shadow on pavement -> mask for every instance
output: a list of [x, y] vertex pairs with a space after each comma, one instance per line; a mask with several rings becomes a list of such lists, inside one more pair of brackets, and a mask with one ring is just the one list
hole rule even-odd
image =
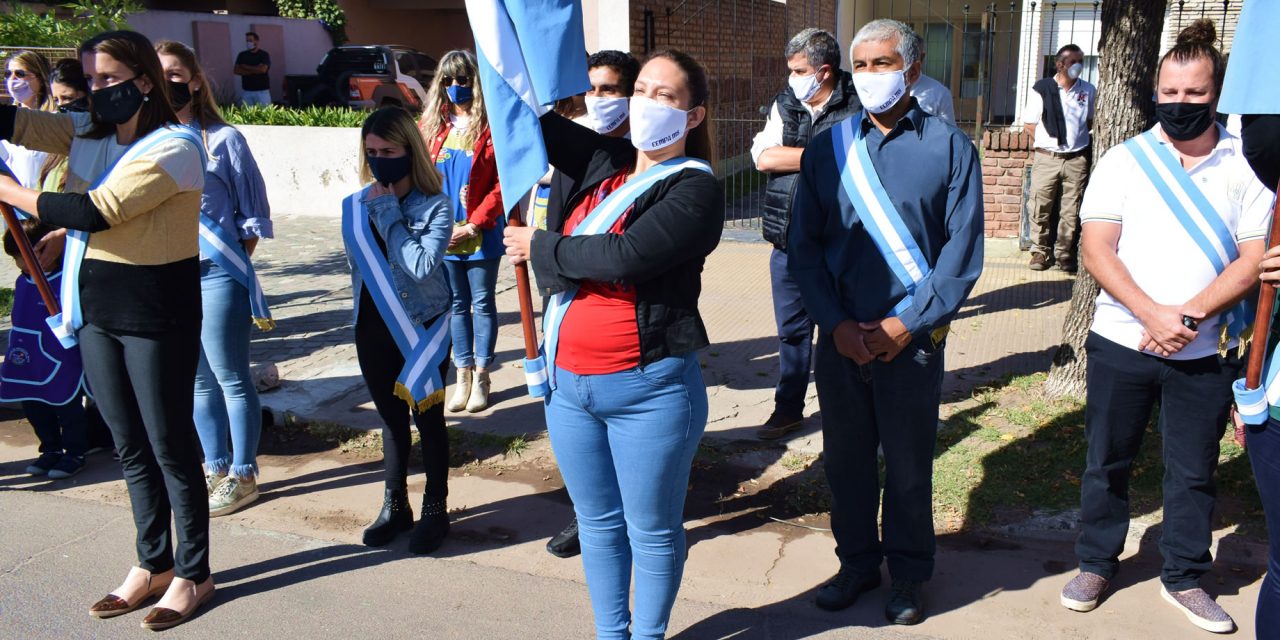
[[963, 309], [958, 313], [953, 322], [957, 322], [966, 318], [990, 314], [1015, 309], [1032, 310], [1061, 303], [1070, 300], [1074, 279], [1062, 279], [1060, 280], [1030, 281], [989, 291], [967, 300]]
[[404, 554], [384, 549], [375, 549], [358, 545], [342, 544], [303, 551], [225, 570], [214, 572], [214, 580], [217, 585], [217, 595], [210, 606], [202, 610], [207, 611], [227, 604], [237, 599], [293, 586], [307, 581], [372, 567], [404, 559]]

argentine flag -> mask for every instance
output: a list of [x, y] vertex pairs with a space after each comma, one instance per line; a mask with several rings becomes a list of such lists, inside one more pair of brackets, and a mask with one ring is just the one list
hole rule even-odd
[[[549, 167], [538, 118], [558, 100], [582, 93], [589, 89], [581, 8], [578, 0], [466, 0], [466, 6], [476, 45], [479, 70], [494, 147], [501, 189], [506, 194], [528, 194]], [[520, 197], [506, 197], [504, 201], [508, 210], [518, 205]]]

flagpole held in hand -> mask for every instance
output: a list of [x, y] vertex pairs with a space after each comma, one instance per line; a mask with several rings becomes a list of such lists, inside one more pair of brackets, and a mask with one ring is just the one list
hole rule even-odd
[[[520, 314], [525, 346], [525, 369], [526, 381], [531, 397], [545, 397], [549, 392], [545, 360], [539, 352], [537, 331], [533, 313], [532, 294], [527, 261], [514, 265]], [[509, 213], [507, 225], [513, 227], [522, 227], [527, 225], [521, 220], [518, 206]]]
[[[50, 317], [55, 316], [61, 312], [58, 298], [53, 291], [28, 239], [12, 206], [7, 203], [0, 202], [0, 213], [3, 217], [5, 225], [14, 239], [20, 253], [28, 275], [36, 285]], [[16, 180], [15, 176], [4, 162], [0, 160], [0, 173]]]
[[[1245, 379], [1235, 381], [1233, 389], [1239, 414], [1244, 424], [1255, 425], [1263, 424], [1267, 421], [1270, 406], [1263, 378], [1269, 336], [1276, 297], [1276, 287], [1264, 282], [1260, 287], [1258, 301], [1246, 370]], [[1271, 225], [1268, 237], [1268, 249], [1280, 243], [1280, 197], [1273, 204]], [[1242, 441], [1243, 434], [1241, 428], [1236, 429], [1236, 441]]]

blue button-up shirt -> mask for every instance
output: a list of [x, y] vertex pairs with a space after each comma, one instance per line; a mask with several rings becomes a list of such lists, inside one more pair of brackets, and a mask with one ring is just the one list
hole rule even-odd
[[[912, 304], [898, 317], [917, 340], [948, 323], [964, 302], [981, 272], [983, 259], [983, 204], [980, 160], [972, 142], [962, 131], [922, 111], [914, 101], [911, 109], [886, 136], [865, 115], [857, 116], [867, 139], [868, 154], [887, 193], [933, 271], [917, 285]], [[807, 313], [827, 332], [845, 320], [873, 321], [885, 318], [907, 292], [884, 260], [840, 183], [831, 130], [815, 136], [806, 147], [794, 196], [788, 246], [789, 269], [801, 291]]]
[[274, 237], [264, 179], [242, 134], [232, 126], [217, 124], [203, 130], [209, 157], [201, 203], [201, 213], [213, 220], [236, 237], [242, 239]]

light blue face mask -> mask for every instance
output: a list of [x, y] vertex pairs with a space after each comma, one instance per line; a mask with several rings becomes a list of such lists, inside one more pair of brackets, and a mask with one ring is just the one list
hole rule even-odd
[[468, 86], [451, 85], [447, 87], [447, 94], [451, 103], [458, 105], [468, 104], [473, 100], [473, 93], [472, 88]]

